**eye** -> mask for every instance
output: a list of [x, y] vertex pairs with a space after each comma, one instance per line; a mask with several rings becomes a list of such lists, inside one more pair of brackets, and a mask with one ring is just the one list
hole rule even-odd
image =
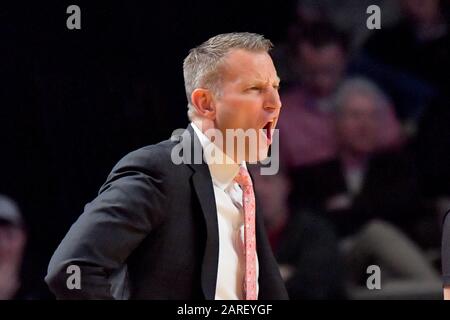
[[252, 93], [260, 94], [263, 90], [263, 88], [259, 86], [250, 86], [252, 87], [248, 87], [245, 91], [249, 93], [251, 92]]

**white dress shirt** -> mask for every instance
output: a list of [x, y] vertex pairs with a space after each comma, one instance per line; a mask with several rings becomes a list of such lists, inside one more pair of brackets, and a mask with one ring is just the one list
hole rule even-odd
[[[193, 123], [191, 124], [201, 144], [203, 149], [210, 148], [214, 148], [214, 152], [204, 152], [205, 160], [207, 161], [213, 184], [217, 212], [219, 235], [219, 251], [218, 270], [215, 297], [216, 300], [232, 300], [243, 299], [243, 289], [245, 258], [243, 252], [243, 240], [244, 222], [242, 202], [242, 191], [238, 184], [233, 180], [238, 173], [240, 168], [239, 164], [233, 162], [223, 151], [210, 141], [206, 135]], [[214, 155], [215, 159], [228, 159], [223, 163], [214, 163], [210, 155]], [[257, 295], [259, 289], [258, 282], [259, 270], [258, 259], [256, 259], [257, 281]], [[246, 168], [245, 160], [241, 165]]]

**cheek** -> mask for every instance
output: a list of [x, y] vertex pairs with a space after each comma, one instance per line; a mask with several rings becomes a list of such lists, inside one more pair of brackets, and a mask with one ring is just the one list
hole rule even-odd
[[216, 118], [218, 122], [224, 125], [228, 128], [241, 128], [246, 129], [255, 127], [257, 120], [259, 117], [259, 110], [261, 110], [261, 104], [258, 99], [247, 97], [231, 97], [221, 103], [217, 109], [217, 114]]
[[231, 107], [226, 109], [219, 113], [217, 119], [220, 124], [227, 128], [245, 128], [246, 121], [247, 117], [246, 118], [245, 112], [246, 111], [241, 108]]

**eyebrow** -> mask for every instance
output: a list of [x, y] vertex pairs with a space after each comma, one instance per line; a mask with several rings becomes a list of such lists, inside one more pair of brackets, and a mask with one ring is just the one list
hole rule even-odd
[[[252, 81], [253, 82], [255, 82], [267, 84], [270, 82], [268, 81], [266, 81], [261, 79], [257, 79]], [[276, 75], [275, 81], [279, 84], [281, 81], [281, 79], [277, 76]]]

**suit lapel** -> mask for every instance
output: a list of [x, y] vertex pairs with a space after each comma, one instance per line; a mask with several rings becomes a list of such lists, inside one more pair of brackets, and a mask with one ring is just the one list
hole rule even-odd
[[205, 221], [207, 232], [207, 236], [204, 256], [202, 264], [202, 270], [201, 274], [202, 288], [206, 299], [211, 300], [215, 298], [216, 285], [218, 268], [219, 242], [218, 227], [217, 212], [214, 193], [210, 175], [207, 165], [205, 163], [205, 166], [199, 167], [193, 176], [193, 185], [200, 203]]
[[190, 153], [188, 157], [184, 158], [187, 162], [194, 172], [192, 176], [192, 184], [199, 201], [202, 211], [206, 227], [206, 232], [207, 236], [204, 255], [202, 263], [201, 278], [201, 284], [205, 299], [210, 300], [215, 299], [216, 284], [218, 268], [219, 246], [219, 237], [217, 211], [213, 186], [211, 177], [208, 165], [202, 160], [199, 164], [194, 163], [194, 156], [197, 151], [197, 155], [201, 154], [201, 159], [203, 160], [203, 153], [201, 144], [190, 124], [183, 135], [183, 139], [189, 139], [190, 143], [184, 146], [190, 146]]

